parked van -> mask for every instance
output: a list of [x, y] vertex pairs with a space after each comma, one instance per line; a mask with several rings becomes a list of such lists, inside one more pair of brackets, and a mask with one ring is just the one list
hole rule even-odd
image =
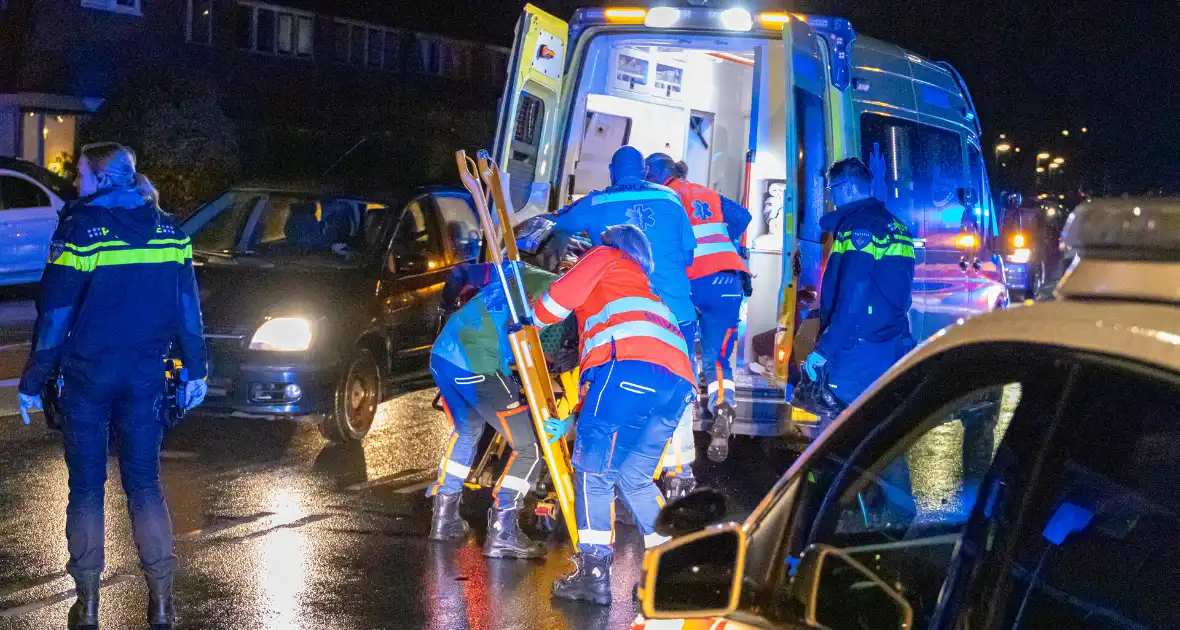
[[[958, 73], [947, 64], [933, 62], [888, 43], [857, 35], [847, 20], [776, 12], [753, 14], [739, 8], [580, 8], [568, 23], [529, 5], [521, 16], [500, 111], [494, 155], [511, 178], [511, 195], [517, 221], [556, 209], [608, 184], [607, 162], [618, 147], [631, 144], [646, 154], [660, 151], [688, 164], [688, 178], [746, 204], [754, 215], [746, 237], [754, 292], [744, 305], [735, 362], [738, 410], [735, 433], [778, 436], [791, 428], [792, 415], [787, 384], [797, 320], [814, 314], [816, 301], [796, 303], [804, 289], [819, 289], [825, 252], [818, 219], [833, 208], [824, 201], [824, 170], [838, 160], [858, 155], [874, 170], [876, 192], [914, 235], [917, 264], [911, 325], [919, 340], [960, 319], [1008, 304], [1001, 261], [991, 248], [997, 229], [980, 143], [980, 127], [971, 98]], [[792, 276], [792, 257], [799, 256], [798, 277]]]

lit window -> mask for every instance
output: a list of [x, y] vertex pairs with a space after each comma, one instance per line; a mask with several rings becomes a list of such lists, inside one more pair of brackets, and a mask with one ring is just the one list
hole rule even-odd
[[75, 150], [77, 116], [70, 114], [41, 111], [32, 111], [21, 114], [20, 158], [36, 164], [58, 173], [62, 173], [66, 165], [73, 161]]
[[186, 41], [192, 43], [210, 45], [212, 41], [212, 16], [213, 0], [187, 0], [187, 20]]
[[81, 5], [85, 8], [97, 9], [114, 12], [135, 15], [142, 15], [141, 10], [141, 0], [82, 0]]
[[304, 14], [282, 7], [269, 5], [239, 2], [235, 10], [235, 41], [237, 46], [244, 50], [264, 53], [307, 58], [313, 56], [314, 49], [313, 36], [313, 18], [311, 14]]

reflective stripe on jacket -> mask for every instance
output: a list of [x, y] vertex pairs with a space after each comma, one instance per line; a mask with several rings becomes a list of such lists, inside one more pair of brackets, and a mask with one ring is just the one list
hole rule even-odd
[[693, 280], [722, 271], [734, 271], [750, 273], [732, 241], [720, 194], [704, 186], [678, 178], [673, 178], [665, 184], [677, 193], [692, 225], [696, 242], [693, 261], [687, 271], [689, 279]]
[[562, 322], [572, 312], [577, 316], [581, 359], [580, 366], [583, 372], [614, 360], [638, 360], [662, 366], [689, 381], [694, 382], [686, 341], [680, 332], [672, 312], [654, 293], [641, 267], [620, 251], [609, 247], [596, 247], [589, 252], [565, 275], [556, 281], [535, 304], [537, 320], [545, 326]]

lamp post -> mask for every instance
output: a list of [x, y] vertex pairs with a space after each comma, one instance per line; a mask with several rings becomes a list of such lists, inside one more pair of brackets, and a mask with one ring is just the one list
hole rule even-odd
[[1003, 142], [996, 145], [994, 149], [994, 155], [997, 169], [999, 169], [1001, 165], [1000, 160], [1000, 154], [1009, 152], [1012, 148], [1011, 144]]

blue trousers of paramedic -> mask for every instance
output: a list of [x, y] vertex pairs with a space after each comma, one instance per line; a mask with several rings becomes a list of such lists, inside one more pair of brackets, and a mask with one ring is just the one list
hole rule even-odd
[[[695, 460], [695, 441], [693, 436], [695, 399], [683, 410], [671, 441], [664, 455], [661, 466], [667, 475], [691, 475], [691, 465]], [[679, 322], [678, 326], [687, 343], [690, 361], [694, 375], [700, 375], [697, 360], [696, 344], [698, 325], [696, 321]]]
[[63, 414], [62, 427], [69, 493], [66, 515], [66, 534], [69, 557], [66, 570], [75, 578], [102, 573], [105, 565], [104, 535], [105, 523], [104, 503], [107, 472], [108, 445], [112, 434], [118, 452], [119, 470], [129, 512], [133, 538], [137, 546], [141, 568], [149, 582], [170, 580], [174, 570], [172, 523], [160, 480], [160, 453], [165, 426], [162, 410], [165, 388], [162, 354], [148, 352], [141, 356], [119, 355], [107, 357], [96, 364], [69, 357], [63, 362], [61, 402]]
[[852, 348], [842, 351], [835, 357], [829, 358], [829, 384], [834, 394], [845, 404], [850, 404], [895, 363], [915, 346], [911, 336], [907, 334], [892, 340], [883, 342], [857, 341]]
[[656, 546], [667, 539], [655, 533], [655, 520], [665, 502], [653, 479], [665, 447], [675, 431], [682, 413], [695, 394], [692, 384], [661, 366], [641, 361], [615, 361], [584, 372], [582, 406], [577, 418], [576, 438], [572, 458], [580, 552], [605, 558], [612, 553], [614, 534], [614, 504], [617, 495], [630, 510], [647, 546]]
[[736, 392], [732, 373], [731, 360], [737, 341], [740, 310], [744, 295], [741, 279], [737, 271], [723, 271], [696, 279], [691, 282], [692, 300], [699, 314], [702, 362], [707, 384], [708, 408], [712, 413], [720, 402], [734, 403]]
[[427, 495], [460, 493], [474, 460], [485, 425], [491, 425], [504, 437], [513, 451], [508, 463], [494, 490], [496, 506], [502, 509], [521, 509], [527, 493], [537, 481], [543, 464], [528, 408], [520, 402], [519, 388], [513, 379], [502, 374], [474, 374], [432, 354], [431, 369], [442, 396], [442, 402], [453, 428], [435, 483], [428, 488]]

